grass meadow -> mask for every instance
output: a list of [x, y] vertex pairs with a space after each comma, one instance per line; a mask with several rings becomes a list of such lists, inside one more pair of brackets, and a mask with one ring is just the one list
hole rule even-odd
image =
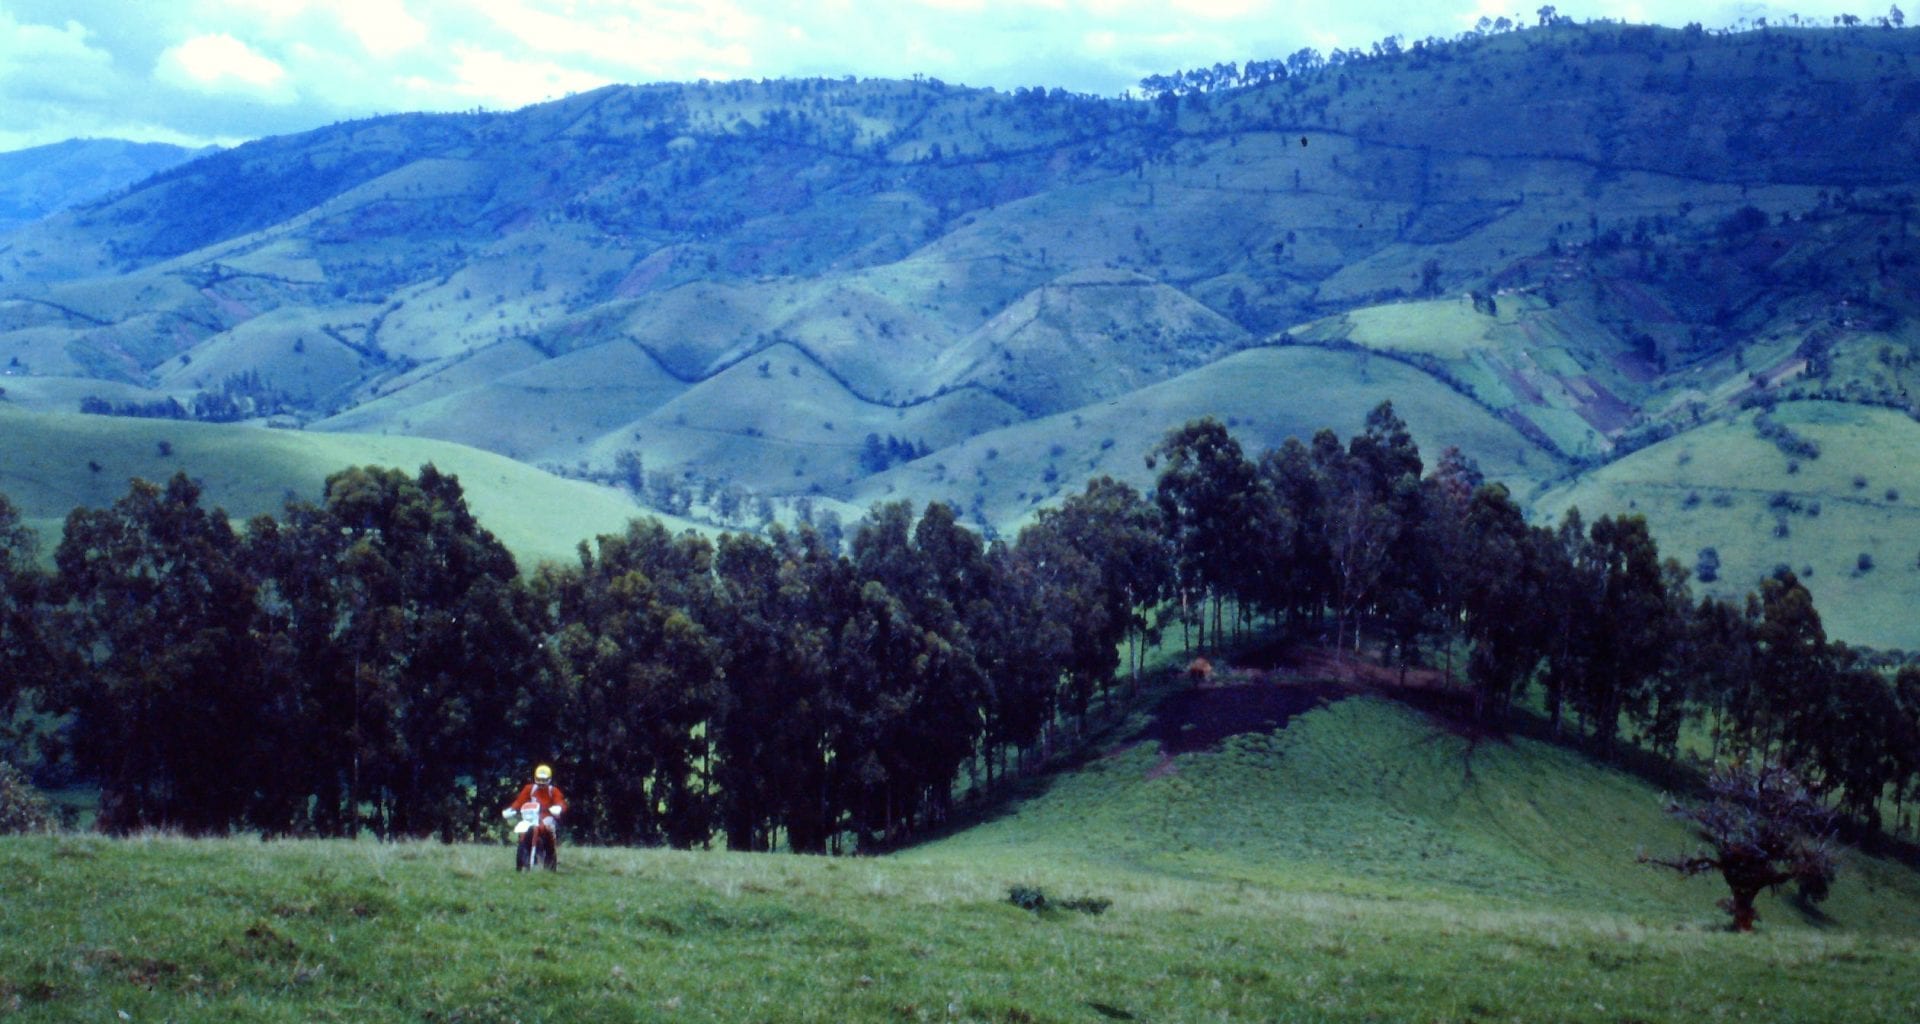
[[1695, 579], [1694, 590], [1737, 598], [1756, 587], [1760, 578], [1782, 564], [1797, 573], [1813, 594], [1830, 637], [1880, 648], [1920, 649], [1920, 621], [1912, 613], [1920, 597], [1920, 470], [1909, 455], [1920, 442], [1920, 424], [1894, 410], [1829, 402], [1792, 402], [1779, 405], [1770, 420], [1819, 447], [1818, 458], [1792, 457], [1758, 433], [1752, 411], [1730, 421], [1714, 422], [1640, 451], [1544, 493], [1533, 505], [1540, 518], [1557, 521], [1567, 508], [1577, 506], [1588, 522], [1603, 514], [1644, 514], [1664, 554], [1696, 569], [1702, 550], [1714, 547], [1719, 559], [1718, 580], [1708, 585]]
[[[0, 406], [0, 432], [9, 442], [0, 448], [0, 487], [39, 534], [43, 556], [50, 559], [67, 513], [76, 507], [105, 507], [126, 494], [130, 478], [139, 477], [162, 483], [180, 470], [202, 483], [204, 504], [223, 508], [238, 522], [261, 513], [279, 514], [287, 500], [321, 501], [326, 476], [352, 465], [385, 465], [415, 473], [428, 462], [458, 477], [474, 514], [529, 568], [540, 560], [572, 561], [578, 541], [623, 530], [628, 519], [648, 513], [610, 488], [560, 478], [496, 454], [445, 442], [410, 437], [331, 434], [200, 423], [67, 414], [26, 414]], [[668, 519], [674, 529], [692, 525]]]
[[[1283, 730], [1234, 736], [1217, 748], [1166, 758], [1155, 741], [1122, 742], [1077, 770], [1029, 784], [1022, 796], [945, 839], [885, 858], [847, 858], [565, 847], [558, 874], [514, 875], [508, 845], [144, 837], [38, 836], [0, 839], [8, 927], [0, 932], [0, 1012], [22, 1021], [1089, 1021], [1905, 1021], [1920, 1015], [1920, 882], [1910, 870], [1855, 855], [1818, 914], [1768, 897], [1758, 934], [1727, 933], [1716, 880], [1684, 880], [1634, 863], [1639, 843], [1659, 851], [1686, 840], [1646, 784], [1528, 740], [1470, 742], [1404, 705], [1355, 697], [1297, 717]], [[1018, 908], [1007, 899], [1016, 885], [1062, 900], [1109, 901], [1105, 911]]]

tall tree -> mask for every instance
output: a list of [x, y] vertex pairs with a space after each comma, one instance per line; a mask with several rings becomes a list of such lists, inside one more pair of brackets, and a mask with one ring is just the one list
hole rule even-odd
[[[1452, 683], [1455, 640], [1462, 634], [1465, 623], [1468, 580], [1477, 558], [1474, 549], [1477, 537], [1469, 522], [1475, 496], [1486, 480], [1475, 462], [1454, 446], [1444, 449], [1433, 472], [1421, 481], [1421, 517], [1409, 534], [1418, 551], [1417, 586], [1402, 594], [1391, 617], [1403, 625], [1402, 632], [1417, 637], [1422, 631], [1436, 637], [1445, 648], [1444, 667], [1448, 683]], [[1410, 608], [1406, 602], [1408, 595], [1416, 602]]]
[[566, 727], [558, 746], [576, 781], [571, 788], [582, 834], [605, 840], [691, 847], [710, 834], [707, 729], [720, 693], [719, 650], [701, 619], [711, 616], [711, 544], [691, 533], [672, 538], [658, 520], [635, 521], [621, 534], [598, 537], [595, 552], [582, 547], [578, 567], [542, 569], [537, 586], [551, 612], [550, 644], [562, 669], [558, 701]]
[[357, 804], [349, 794], [356, 760], [354, 663], [340, 642], [350, 620], [347, 590], [338, 574], [348, 544], [337, 524], [320, 506], [300, 501], [286, 505], [281, 521], [264, 514], [249, 522], [243, 545], [248, 574], [257, 582], [256, 605], [267, 694], [263, 727], [280, 755], [264, 782], [254, 823], [271, 832], [340, 835], [350, 830]]
[[1262, 558], [1264, 571], [1256, 584], [1255, 599], [1271, 610], [1285, 613], [1291, 624], [1310, 617], [1316, 620], [1332, 600], [1331, 568], [1333, 557], [1327, 546], [1329, 534], [1326, 519], [1330, 506], [1317, 465], [1316, 451], [1338, 452], [1338, 441], [1329, 430], [1314, 436], [1315, 449], [1290, 436], [1280, 447], [1261, 454], [1257, 467], [1264, 494], [1275, 510], [1267, 522], [1281, 532], [1262, 551], [1279, 553], [1280, 559]]
[[861, 655], [840, 645], [856, 597], [852, 569], [809, 527], [792, 534], [776, 526], [766, 539], [723, 535], [715, 555], [717, 602], [715, 624], [723, 665], [723, 691], [713, 726], [719, 821], [731, 850], [772, 849], [776, 829], [785, 828], [790, 848], [801, 853], [825, 853], [840, 831], [843, 814], [843, 764], [833, 752], [851, 732], [841, 662]]
[[258, 647], [252, 642], [253, 587], [240, 566], [237, 540], [222, 510], [201, 508], [199, 486], [179, 473], [163, 487], [138, 479], [110, 509], [74, 509], [55, 557], [63, 596], [62, 623], [86, 670], [65, 687], [63, 706], [74, 713], [73, 739], [75, 758], [102, 785], [102, 826], [114, 830], [163, 825], [201, 832], [221, 830], [244, 818], [253, 797], [254, 779], [269, 769], [260, 712], [265, 703]]
[[[563, 723], [547, 693], [551, 670], [541, 651], [536, 617], [510, 553], [470, 515], [457, 480], [428, 464], [415, 479], [394, 468], [353, 468], [332, 475], [326, 483], [326, 515], [345, 543], [337, 576], [345, 619], [337, 626], [339, 646], [351, 661], [352, 729], [344, 754], [351, 758], [349, 808], [373, 804], [375, 826], [385, 834], [453, 836], [480, 826], [501, 789], [523, 772], [526, 762], [550, 758]], [[475, 780], [478, 789], [462, 790], [461, 779]]]
[[1680, 670], [1691, 682], [1690, 700], [1700, 712], [1712, 718], [1713, 755], [1719, 757], [1724, 745], [1739, 751], [1751, 750], [1755, 703], [1754, 668], [1755, 641], [1743, 608], [1714, 597], [1704, 597], [1692, 611], [1680, 652]]
[[877, 505], [856, 532], [852, 545], [852, 564], [862, 582], [853, 632], [870, 659], [854, 677], [852, 707], [864, 723], [865, 747], [855, 759], [863, 798], [853, 807], [862, 845], [888, 841], [919, 824], [942, 819], [951, 803], [952, 784], [962, 766], [972, 755], [985, 724], [980, 715], [982, 681], [972, 642], [958, 607], [986, 594], [986, 565], [977, 540], [958, 527], [950, 505], [931, 504], [916, 526], [906, 502]]
[[1341, 448], [1329, 430], [1315, 436], [1312, 453], [1321, 505], [1318, 521], [1324, 533], [1321, 545], [1327, 556], [1328, 599], [1336, 624], [1336, 651], [1346, 651], [1349, 636], [1356, 652], [1360, 646], [1359, 615], [1375, 595], [1400, 524], [1381, 491], [1375, 467]]
[[1603, 516], [1592, 525], [1585, 554], [1599, 587], [1580, 637], [1585, 641], [1576, 652], [1570, 697], [1604, 754], [1612, 756], [1622, 714], [1642, 708], [1651, 695], [1649, 683], [1667, 664], [1679, 622], [1672, 600], [1674, 594], [1643, 516]]
[[1545, 599], [1550, 581], [1547, 551], [1552, 542], [1545, 532], [1529, 526], [1503, 484], [1489, 484], [1476, 490], [1464, 520], [1465, 556], [1459, 567], [1466, 636], [1472, 645], [1467, 671], [1474, 688], [1474, 711], [1476, 720], [1503, 713], [1547, 651], [1552, 622], [1546, 613]]
[[1243, 570], [1254, 547], [1258, 490], [1255, 469], [1221, 422], [1210, 417], [1190, 422], [1170, 432], [1154, 450], [1148, 464], [1161, 464], [1154, 495], [1173, 546], [1176, 588], [1183, 606], [1213, 601], [1215, 642], [1221, 629], [1220, 603], [1224, 597], [1246, 593], [1249, 581]]
[[1777, 749], [1787, 764], [1803, 764], [1820, 741], [1819, 733], [1826, 716], [1822, 707], [1831, 677], [1832, 657], [1822, 623], [1811, 595], [1793, 572], [1784, 568], [1762, 581], [1757, 597], [1750, 601], [1749, 616], [1754, 619], [1755, 681], [1759, 696], [1756, 730], [1762, 742]]
[[[1098, 628], [1086, 612], [1075, 609], [1070, 668], [1079, 685], [1105, 686], [1118, 668], [1118, 648], [1122, 642], [1144, 647], [1149, 623], [1144, 611], [1159, 601], [1172, 580], [1172, 565], [1159, 510], [1128, 485], [1104, 476], [1090, 481], [1082, 493], [1068, 497], [1060, 506], [1041, 510], [1034, 525], [1087, 563], [1096, 578], [1072, 584], [1078, 570], [1068, 568], [1042, 555], [1040, 568], [1050, 564], [1061, 570], [1055, 579], [1064, 601], [1082, 598], [1096, 603], [1101, 611]], [[1033, 543], [1039, 543], [1044, 535], [1035, 535]], [[1249, 551], [1249, 560], [1262, 554]], [[1029, 544], [1023, 533], [1022, 546]]]
[[24, 524], [18, 510], [4, 495], [0, 495], [0, 760], [29, 767], [43, 760], [38, 731], [28, 726], [49, 703], [51, 687], [66, 674], [62, 664], [67, 652], [52, 641], [45, 615], [52, 579], [36, 564], [37, 538]]

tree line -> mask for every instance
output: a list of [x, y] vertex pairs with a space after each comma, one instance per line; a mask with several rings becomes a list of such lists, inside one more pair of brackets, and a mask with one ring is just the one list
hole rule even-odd
[[943, 820], [965, 772], [991, 783], [1033, 756], [1054, 733], [1084, 724], [1095, 694], [1112, 685], [1161, 551], [1151, 505], [1132, 487], [1101, 479], [1021, 532], [1016, 542], [988, 545], [938, 503], [916, 515], [905, 503], [877, 506], [840, 551], [809, 526], [710, 539], [643, 519], [579, 549], [577, 562], [520, 573], [507, 550], [470, 515], [457, 479], [427, 465], [415, 476], [394, 469], [352, 468], [329, 477], [320, 503], [297, 502], [236, 529], [184, 473], [161, 485], [138, 480], [111, 507], [75, 509], [46, 572], [14, 506], [0, 500], [0, 756], [98, 785], [103, 829], [259, 830], [273, 834], [461, 837], [480, 833], [534, 761], [555, 763], [574, 802], [573, 833], [588, 840], [692, 846], [722, 835], [729, 848], [821, 852], [885, 847]]
[[1236, 622], [1267, 621], [1293, 627], [1325, 625], [1339, 651], [1358, 652], [1366, 633], [1391, 662], [1440, 668], [1468, 699], [1471, 718], [1497, 728], [1522, 696], [1536, 697], [1553, 732], [1578, 738], [1599, 756], [1613, 758], [1629, 743], [1676, 761], [1683, 732], [1694, 727], [1715, 756], [1745, 755], [1790, 767], [1837, 807], [1876, 827], [1889, 800], [1897, 816], [1920, 788], [1920, 667], [1908, 665], [1889, 675], [1860, 651], [1827, 638], [1810, 592], [1783, 566], [1738, 600], [1692, 595], [1687, 568], [1661, 554], [1643, 516], [1603, 516], [1589, 523], [1573, 508], [1558, 524], [1532, 525], [1503, 484], [1486, 482], [1470, 461], [1449, 449], [1428, 473], [1404, 424], [1383, 404], [1345, 446], [1328, 430], [1249, 458], [1218, 422], [1193, 422], [1170, 435], [1155, 453], [1166, 461], [1154, 493], [1175, 555], [1174, 598], [1185, 607], [1210, 608], [1216, 637], [1229, 607]]
[[710, 539], [641, 519], [527, 575], [468, 511], [458, 480], [437, 470], [347, 469], [329, 478], [319, 503], [296, 502], [235, 529], [184, 474], [160, 486], [138, 480], [112, 507], [75, 509], [46, 572], [15, 510], [0, 497], [0, 683], [0, 758], [69, 770], [100, 788], [102, 827], [455, 838], [480, 833], [531, 762], [554, 762], [575, 804], [574, 834], [595, 841], [827, 852], [884, 849], [942, 824], [960, 793], [993, 787], [1085, 728], [1098, 699], [1165, 629], [1209, 651], [1243, 630], [1270, 629], [1445, 672], [1470, 715], [1496, 729], [1522, 696], [1603, 757], [1634, 743], [1673, 758], [1689, 724], [1720, 749], [1750, 751], [1796, 766], [1830, 801], [1869, 822], [1913, 794], [1920, 769], [1920, 669], [1888, 676], [1824, 634], [1806, 587], [1782, 570], [1741, 602], [1691, 597], [1685, 569], [1662, 557], [1640, 516], [1531, 525], [1508, 492], [1451, 449], [1428, 471], [1403, 422], [1384, 404], [1344, 443], [1329, 429], [1250, 458], [1220, 422], [1202, 419], [1171, 432], [1148, 457], [1158, 481], [1149, 494], [1101, 477], [1006, 540], [984, 541], [946, 505], [879, 504], [839, 547], [808, 526]]

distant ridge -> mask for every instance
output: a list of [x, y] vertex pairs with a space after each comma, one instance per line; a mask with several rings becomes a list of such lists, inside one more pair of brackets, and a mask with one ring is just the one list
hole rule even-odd
[[0, 236], [42, 217], [94, 200], [197, 157], [218, 151], [217, 147], [190, 149], [169, 144], [92, 138], [74, 140], [0, 153]]

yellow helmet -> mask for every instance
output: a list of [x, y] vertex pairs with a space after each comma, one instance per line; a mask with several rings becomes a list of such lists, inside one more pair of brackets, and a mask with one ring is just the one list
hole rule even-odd
[[545, 783], [550, 782], [552, 775], [552, 769], [548, 766], [543, 764], [537, 767], [534, 772], [534, 781], [541, 783]]

